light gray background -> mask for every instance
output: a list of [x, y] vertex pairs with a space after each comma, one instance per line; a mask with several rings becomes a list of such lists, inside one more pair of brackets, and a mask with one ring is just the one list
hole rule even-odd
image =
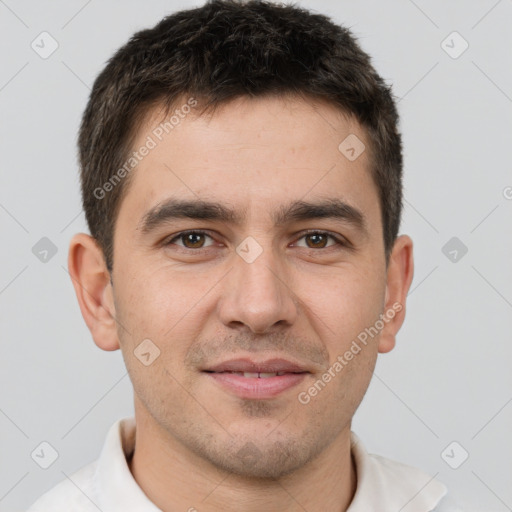
[[[409, 297], [407, 318], [394, 351], [380, 357], [372, 384], [355, 418], [354, 428], [369, 450], [422, 468], [445, 483], [468, 511], [512, 511], [512, 371], [512, 230], [512, 108], [512, 0], [450, 1], [307, 1], [298, 2], [351, 27], [399, 98], [405, 149], [405, 211], [401, 232], [410, 234], [415, 242], [416, 273]], [[152, 26], [162, 17], [178, 9], [200, 5], [200, 1], [26, 1], [0, 0], [0, 110], [1, 180], [0, 197], [1, 245], [0, 302], [2, 329], [0, 368], [0, 511], [23, 510], [43, 492], [98, 456], [107, 430], [116, 419], [133, 414], [132, 390], [120, 352], [105, 353], [95, 346], [82, 319], [66, 269], [67, 246], [73, 233], [87, 230], [80, 204], [75, 144], [77, 129], [93, 81], [113, 52], [136, 30]], [[45, 440], [57, 449], [59, 458], [45, 471], [34, 462], [30, 453]], [[60, 46], [48, 59], [42, 59], [30, 46], [42, 31], [48, 31]], [[440, 45], [455, 30], [470, 44], [468, 50], [455, 60]], [[32, 254], [32, 247], [44, 236], [55, 244], [59, 252], [45, 263]], [[469, 249], [454, 263], [441, 250], [455, 236]], [[440, 454], [453, 441], [459, 443], [447, 458], [454, 466], [466, 449], [470, 457], [457, 469], [450, 468]], [[453, 37], [447, 41], [454, 52], [462, 46]]]

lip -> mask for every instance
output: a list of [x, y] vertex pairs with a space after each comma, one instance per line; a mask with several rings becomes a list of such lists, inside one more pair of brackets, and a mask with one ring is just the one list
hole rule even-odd
[[[296, 386], [311, 374], [305, 367], [295, 362], [283, 359], [269, 359], [262, 361], [255, 361], [251, 359], [236, 359], [225, 361], [203, 370], [204, 374], [225, 390], [243, 399], [271, 399]], [[242, 373], [252, 373], [256, 374], [267, 373], [283, 373], [280, 375], [265, 377], [256, 376], [250, 377], [244, 377]]]
[[203, 371], [220, 373], [221, 372], [230, 372], [275, 373], [279, 372], [296, 373], [309, 372], [306, 367], [295, 362], [289, 360], [278, 358], [257, 361], [247, 358], [240, 358], [222, 362], [204, 369]]

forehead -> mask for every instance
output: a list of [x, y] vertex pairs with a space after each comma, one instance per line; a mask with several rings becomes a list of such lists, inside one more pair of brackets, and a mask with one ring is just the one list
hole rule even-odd
[[[211, 200], [237, 206], [246, 214], [250, 205], [258, 205], [273, 209], [292, 200], [311, 199], [318, 195], [327, 198], [339, 198], [364, 210], [372, 209], [378, 201], [376, 188], [370, 174], [369, 142], [365, 131], [357, 121], [330, 104], [290, 97], [247, 98], [243, 97], [222, 105], [212, 113], [199, 115], [201, 106], [185, 98], [166, 114], [160, 105], [149, 111], [139, 128], [132, 149], [144, 154], [130, 176], [130, 185], [123, 201], [129, 204], [129, 211], [141, 213], [172, 196], [190, 199]], [[150, 150], [138, 151], [145, 147]]]

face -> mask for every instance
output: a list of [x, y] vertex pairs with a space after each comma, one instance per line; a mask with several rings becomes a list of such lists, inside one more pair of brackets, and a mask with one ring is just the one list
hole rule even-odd
[[[164, 437], [219, 467], [241, 475], [279, 477], [305, 466], [349, 431], [351, 419], [367, 388], [378, 352], [379, 334], [369, 339], [349, 361], [344, 355], [362, 332], [374, 325], [385, 309], [386, 269], [378, 195], [369, 171], [368, 150], [351, 162], [337, 147], [351, 133], [370, 146], [362, 126], [328, 105], [307, 103], [299, 99], [240, 99], [224, 105], [210, 117], [190, 114], [159, 141], [151, 132], [162, 122], [161, 112], [154, 110], [140, 131], [134, 146], [138, 148], [151, 136], [158, 144], [138, 163], [120, 207], [114, 237], [113, 294], [120, 346], [135, 390], [137, 414], [156, 426]], [[342, 370], [334, 363], [343, 359]]]

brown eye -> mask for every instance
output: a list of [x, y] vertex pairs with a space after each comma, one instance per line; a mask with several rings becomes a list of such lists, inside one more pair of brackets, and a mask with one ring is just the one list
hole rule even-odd
[[308, 244], [309, 247], [314, 248], [319, 248], [317, 247], [323, 248], [325, 247], [327, 243], [328, 235], [319, 233], [315, 233], [311, 234], [305, 235], [305, 239], [311, 241], [311, 244]]
[[207, 234], [200, 231], [190, 231], [188, 232], [183, 232], [179, 234], [167, 242], [167, 246], [173, 244], [189, 249], [199, 249], [209, 247], [208, 245], [205, 245], [205, 238], [212, 238]]
[[350, 242], [340, 235], [337, 235], [328, 231], [322, 231], [312, 230], [302, 234], [302, 235], [294, 245], [297, 247], [303, 247], [307, 249], [328, 249], [332, 247], [335, 248], [336, 246], [340, 249], [346, 248], [350, 248]]
[[185, 246], [191, 248], [199, 248], [203, 246], [204, 242], [204, 235], [199, 233], [192, 233], [188, 234], [182, 235], [182, 239]]

